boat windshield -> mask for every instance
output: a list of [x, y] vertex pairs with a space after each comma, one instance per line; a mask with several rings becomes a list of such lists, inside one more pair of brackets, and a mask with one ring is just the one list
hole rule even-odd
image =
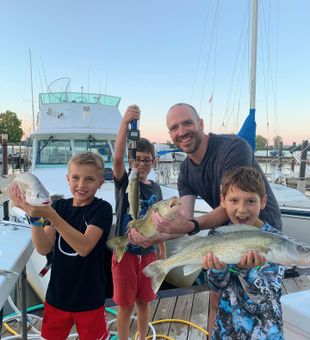
[[114, 148], [115, 140], [98, 140], [90, 136], [86, 139], [74, 140], [67, 140], [55, 139], [51, 138], [43, 140], [39, 140], [38, 144], [36, 160], [36, 165], [39, 166], [66, 165], [68, 161], [73, 154], [72, 148], [74, 148], [74, 154], [89, 151], [99, 153], [105, 161], [106, 166], [111, 166], [113, 161], [113, 152]]
[[51, 92], [47, 93], [39, 93], [39, 101], [40, 107], [44, 104], [57, 104], [69, 102], [72, 103], [97, 104], [118, 107], [120, 101], [120, 97], [113, 96], [107, 95], [90, 93], [72, 92]]

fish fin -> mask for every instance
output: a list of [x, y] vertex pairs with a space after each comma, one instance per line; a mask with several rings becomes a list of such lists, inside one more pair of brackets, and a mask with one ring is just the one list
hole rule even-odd
[[202, 265], [197, 264], [195, 265], [187, 265], [183, 267], [183, 272], [184, 276], [187, 276], [197, 271], [202, 269]]
[[125, 252], [126, 246], [128, 245], [129, 241], [127, 235], [123, 235], [123, 236], [112, 238], [111, 239], [107, 241], [107, 244], [110, 249], [114, 251], [114, 254], [118, 262], [120, 262]]
[[167, 274], [167, 272], [162, 268], [161, 264], [162, 264], [164, 260], [158, 260], [153, 262], [148, 265], [143, 269], [143, 273], [148, 277], [151, 278], [152, 284], [152, 288], [155, 294], [158, 291]]
[[234, 224], [232, 225], [228, 225], [215, 228], [213, 229], [218, 233], [227, 233], [239, 231], [256, 231], [258, 230], [257, 227], [251, 226], [252, 225], [240, 224]]
[[197, 234], [192, 236], [184, 235], [183, 236], [178, 238], [176, 243], [175, 240], [173, 240], [168, 241], [169, 243], [169, 248], [171, 249], [171, 253], [174, 254], [178, 252], [186, 247], [191, 245], [191, 244], [195, 243], [199, 240], [203, 238], [205, 238], [205, 236], [200, 236]]

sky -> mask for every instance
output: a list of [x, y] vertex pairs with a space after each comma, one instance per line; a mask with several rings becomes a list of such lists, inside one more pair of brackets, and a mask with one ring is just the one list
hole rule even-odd
[[[29, 49], [31, 54], [35, 115], [38, 111], [38, 94], [46, 91], [48, 84], [61, 77], [71, 77], [70, 91], [99, 92], [121, 97], [119, 108], [122, 114], [130, 104], [139, 104], [141, 111], [140, 129], [142, 135], [154, 142], [164, 142], [170, 139], [165, 122], [165, 117], [169, 107], [178, 102], [186, 102], [192, 104], [203, 118], [206, 132], [224, 133], [237, 133], [249, 111], [249, 59], [251, 2], [246, 0], [88, 0], [20, 1], [14, 0], [0, 0], [0, 112], [14, 111], [22, 121], [25, 134], [31, 133], [32, 111], [31, 80]], [[256, 111], [257, 133], [268, 139], [271, 144], [275, 136], [281, 136], [284, 144], [299, 143], [310, 138], [310, 116], [308, 107], [310, 88], [310, 0], [259, 0], [259, 13], [256, 94]]]

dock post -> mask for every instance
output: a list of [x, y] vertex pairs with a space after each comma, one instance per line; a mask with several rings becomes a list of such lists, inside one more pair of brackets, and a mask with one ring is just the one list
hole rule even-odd
[[[7, 175], [8, 173], [8, 135], [6, 134], [2, 134], [2, 175]], [[9, 220], [8, 201], [7, 201], [3, 203], [3, 219], [5, 220]]]
[[299, 178], [297, 182], [297, 189], [302, 192], [305, 193], [306, 189], [306, 180], [305, 182], [306, 174], [306, 165], [307, 157], [308, 141], [306, 140], [305, 139], [302, 143], [301, 156], [300, 169], [299, 174]]

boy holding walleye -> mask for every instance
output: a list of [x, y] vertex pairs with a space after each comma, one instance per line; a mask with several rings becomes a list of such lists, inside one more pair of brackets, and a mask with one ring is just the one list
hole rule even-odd
[[[280, 302], [282, 281], [285, 267], [272, 263], [264, 263], [264, 258], [256, 252], [250, 252], [243, 257], [238, 265], [226, 265], [211, 253], [204, 257], [203, 264], [207, 272], [207, 279], [209, 286], [220, 294], [218, 309], [211, 339], [271, 339], [276, 340], [283, 339], [283, 326], [281, 306]], [[245, 224], [259, 227], [264, 232], [278, 233], [277, 229], [268, 224], [261, 221], [258, 217], [261, 209], [265, 208], [267, 199], [263, 180], [258, 171], [253, 168], [241, 167], [227, 172], [222, 179], [221, 192], [221, 204], [226, 210], [232, 224]], [[257, 266], [262, 263], [261, 267]]]
[[[117, 324], [118, 338], [121, 340], [127, 340], [129, 335], [130, 319], [135, 302], [137, 306], [139, 340], [144, 340], [147, 334], [150, 315], [150, 303], [156, 296], [153, 291], [151, 285], [151, 280], [142, 273], [143, 268], [150, 263], [156, 260], [156, 254], [154, 246], [146, 248], [129, 244], [121, 260], [114, 253], [112, 259], [112, 269], [114, 292], [113, 300], [119, 307], [117, 317]], [[116, 214], [117, 218], [116, 227], [116, 236], [121, 236], [127, 233], [127, 225], [131, 218], [133, 206], [129, 206], [128, 197], [126, 190], [129, 184], [124, 161], [126, 150], [128, 126], [132, 121], [140, 119], [140, 108], [136, 105], [131, 105], [127, 109], [121, 122], [115, 145], [114, 164], [113, 168], [114, 172], [116, 204]], [[140, 202], [140, 210], [138, 218], [144, 216], [149, 208], [158, 201], [162, 200], [162, 194], [160, 186], [147, 178], [155, 163], [155, 155], [154, 146], [146, 139], [142, 138], [137, 141], [136, 148], [136, 160], [129, 162], [133, 171], [138, 171], [139, 180]], [[166, 250], [164, 242], [159, 243], [159, 258], [166, 258]]]
[[[66, 340], [74, 322], [81, 340], [98, 339], [109, 339], [109, 334], [104, 307], [106, 278], [104, 267], [104, 261], [106, 250], [106, 243], [112, 223], [112, 206], [107, 202], [95, 197], [97, 189], [101, 187], [104, 182], [104, 161], [99, 155], [89, 152], [74, 155], [69, 161], [67, 179], [73, 198], [57, 200], [50, 205], [40, 206], [33, 206], [26, 202], [26, 198], [16, 184], [11, 190], [11, 198], [15, 204], [26, 212], [30, 217], [32, 240], [38, 252], [43, 255], [53, 252], [51, 275], [46, 295], [42, 327], [42, 337], [49, 340]], [[51, 224], [45, 226], [42, 217], [46, 218]], [[40, 218], [32, 216], [42, 216]]]

